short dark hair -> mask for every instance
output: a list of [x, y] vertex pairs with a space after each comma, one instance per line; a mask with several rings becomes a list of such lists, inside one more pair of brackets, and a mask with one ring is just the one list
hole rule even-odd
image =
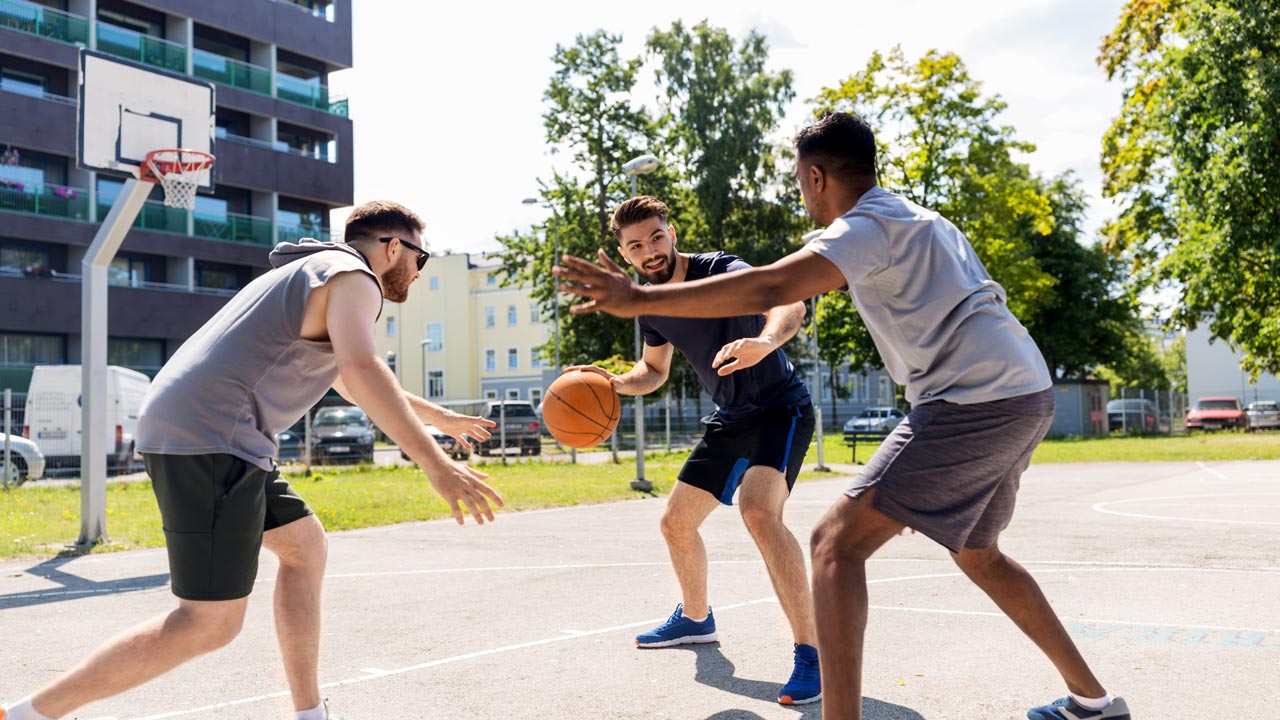
[[868, 123], [856, 114], [844, 112], [826, 112], [815, 122], [800, 130], [795, 139], [797, 158], [816, 166], [840, 180], [849, 181], [876, 177], [876, 159], [877, 149], [874, 134]]
[[660, 217], [665, 224], [669, 213], [669, 207], [660, 200], [652, 196], [643, 195], [631, 198], [622, 203], [615, 211], [611, 219], [610, 228], [616, 240], [620, 238], [621, 230], [625, 227], [648, 219], [652, 217]]
[[356, 207], [349, 216], [345, 224], [344, 241], [348, 243], [366, 239], [375, 239], [379, 236], [420, 233], [424, 230], [424, 223], [418, 215], [401, 204], [387, 200], [378, 200], [365, 203]]

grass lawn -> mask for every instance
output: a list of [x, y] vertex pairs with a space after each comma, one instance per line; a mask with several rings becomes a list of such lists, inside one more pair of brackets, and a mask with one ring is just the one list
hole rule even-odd
[[[449, 517], [447, 508], [418, 469], [365, 467], [287, 476], [329, 529], [339, 530]], [[1038, 463], [1066, 463], [1112, 461], [1201, 461], [1280, 459], [1280, 433], [1258, 434], [1222, 432], [1169, 437], [1051, 440], [1041, 444], [1032, 461]], [[518, 463], [505, 466], [495, 463], [484, 466], [492, 483], [505, 498], [507, 511], [532, 509], [633, 499], [643, 495], [628, 488], [634, 473], [634, 460], [625, 459], [619, 464]], [[23, 487], [0, 493], [0, 559], [56, 555], [78, 535], [80, 499], [78, 487]], [[101, 551], [163, 546], [163, 535], [149, 482], [115, 482], [107, 487], [107, 527], [112, 539]], [[646, 472], [657, 494], [668, 493], [686, 453], [648, 455]], [[840, 434], [827, 434], [824, 439], [824, 461], [829, 464], [850, 464], [850, 453]], [[858, 462], [865, 463], [876, 449], [873, 443], [859, 443]], [[831, 476], [806, 470], [800, 481]], [[810, 446], [805, 462], [816, 462], [816, 446]]]

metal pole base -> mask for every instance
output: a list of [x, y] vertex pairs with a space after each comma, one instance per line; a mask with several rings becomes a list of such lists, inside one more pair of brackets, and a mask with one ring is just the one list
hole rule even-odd
[[653, 487], [652, 482], [642, 478], [638, 478], [631, 481], [630, 486], [632, 490], [643, 492], [653, 492]]

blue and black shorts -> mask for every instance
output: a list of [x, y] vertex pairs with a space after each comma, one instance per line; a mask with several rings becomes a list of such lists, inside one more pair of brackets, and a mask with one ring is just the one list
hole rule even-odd
[[707, 431], [684, 465], [678, 477], [679, 481], [706, 490], [726, 505], [732, 505], [735, 492], [747, 469], [753, 466], [769, 466], [784, 473], [789, 491], [793, 487], [814, 432], [814, 414], [811, 402], [807, 401], [801, 404], [779, 406], [760, 411], [740, 421], [725, 423], [717, 414], [704, 419]]

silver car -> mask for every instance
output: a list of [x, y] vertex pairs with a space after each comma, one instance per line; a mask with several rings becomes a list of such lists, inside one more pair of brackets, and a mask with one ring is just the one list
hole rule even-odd
[[6, 467], [6, 462], [3, 452], [5, 435], [0, 432], [0, 484], [7, 470], [10, 474], [8, 479], [11, 484], [21, 484], [28, 480], [36, 480], [43, 477], [45, 468], [45, 458], [36, 444], [25, 437], [14, 435], [8, 435], [11, 456], [10, 467]]
[[1247, 407], [1245, 413], [1247, 420], [1247, 428], [1252, 431], [1270, 428], [1280, 428], [1280, 404], [1275, 401], [1264, 401], [1260, 400], [1250, 403]]

